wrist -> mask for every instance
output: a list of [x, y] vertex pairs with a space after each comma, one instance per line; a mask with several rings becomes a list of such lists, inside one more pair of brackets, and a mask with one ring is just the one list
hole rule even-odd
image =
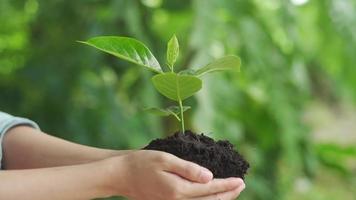
[[98, 162], [100, 166], [99, 167], [100, 171], [102, 171], [102, 175], [103, 179], [101, 183], [101, 186], [99, 186], [103, 192], [106, 196], [127, 196], [128, 192], [128, 189], [126, 188], [126, 184], [125, 182], [127, 181], [125, 177], [126, 172], [125, 161], [124, 162], [125, 156], [115, 156], [117, 157], [112, 157]]
[[118, 150], [104, 149], [105, 155], [106, 153], [106, 158], [121, 156], [123, 156], [136, 151], [137, 150]]
[[97, 161], [106, 159], [114, 157], [123, 156], [133, 152], [135, 152], [135, 150], [117, 150], [107, 149], [95, 148], [95, 152], [92, 152], [91, 155], [94, 155], [93, 161]]

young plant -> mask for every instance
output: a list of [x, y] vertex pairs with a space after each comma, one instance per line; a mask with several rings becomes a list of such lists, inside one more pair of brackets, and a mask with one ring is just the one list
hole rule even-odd
[[151, 79], [154, 86], [161, 94], [171, 100], [177, 102], [178, 106], [171, 106], [165, 109], [157, 108], [150, 108], [145, 110], [161, 116], [168, 116], [173, 115], [181, 124], [181, 128], [183, 133], [185, 132], [184, 121], [184, 112], [191, 108], [188, 106], [183, 106], [183, 101], [198, 92], [202, 87], [202, 80], [199, 78], [208, 73], [217, 71], [230, 70], [234, 69], [239, 71], [241, 62], [238, 56], [230, 55], [218, 59], [197, 70], [184, 70], [176, 73], [174, 66], [179, 54], [179, 45], [177, 37], [174, 34], [167, 44], [167, 49], [166, 56], [168, 69], [164, 70], [149, 49], [141, 42], [133, 38], [112, 36], [101, 36], [92, 38], [84, 42], [80, 41], [82, 43], [93, 47], [122, 59], [144, 67], [156, 73]]

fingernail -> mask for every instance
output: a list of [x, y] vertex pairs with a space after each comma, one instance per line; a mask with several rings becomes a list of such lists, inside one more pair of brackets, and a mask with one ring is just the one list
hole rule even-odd
[[238, 178], [231, 178], [233, 179], [232, 183], [233, 187], [236, 187], [241, 186], [245, 183], [244, 182], [242, 179]]
[[244, 184], [240, 186], [238, 190], [239, 194], [240, 193], [245, 189], [246, 185], [243, 183]]
[[207, 169], [203, 168], [202, 167], [201, 173], [201, 177], [200, 177], [203, 182], [207, 182], [211, 180], [213, 177], [213, 175], [211, 171]]

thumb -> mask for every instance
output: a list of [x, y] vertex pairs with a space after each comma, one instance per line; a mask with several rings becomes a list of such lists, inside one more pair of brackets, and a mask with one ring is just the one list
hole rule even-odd
[[187, 161], [179, 158], [173, 155], [172, 156], [172, 160], [171, 158], [169, 163], [168, 163], [166, 171], [176, 174], [184, 178], [194, 182], [205, 183], [209, 182], [213, 179], [213, 175], [211, 171], [207, 169], [192, 162]]

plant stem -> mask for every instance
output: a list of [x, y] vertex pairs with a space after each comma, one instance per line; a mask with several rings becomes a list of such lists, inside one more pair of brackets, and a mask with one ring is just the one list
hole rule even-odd
[[184, 134], [185, 133], [184, 120], [183, 111], [184, 113], [182, 102], [182, 100], [179, 100], [179, 104], [181, 117], [181, 123], [182, 133]]

